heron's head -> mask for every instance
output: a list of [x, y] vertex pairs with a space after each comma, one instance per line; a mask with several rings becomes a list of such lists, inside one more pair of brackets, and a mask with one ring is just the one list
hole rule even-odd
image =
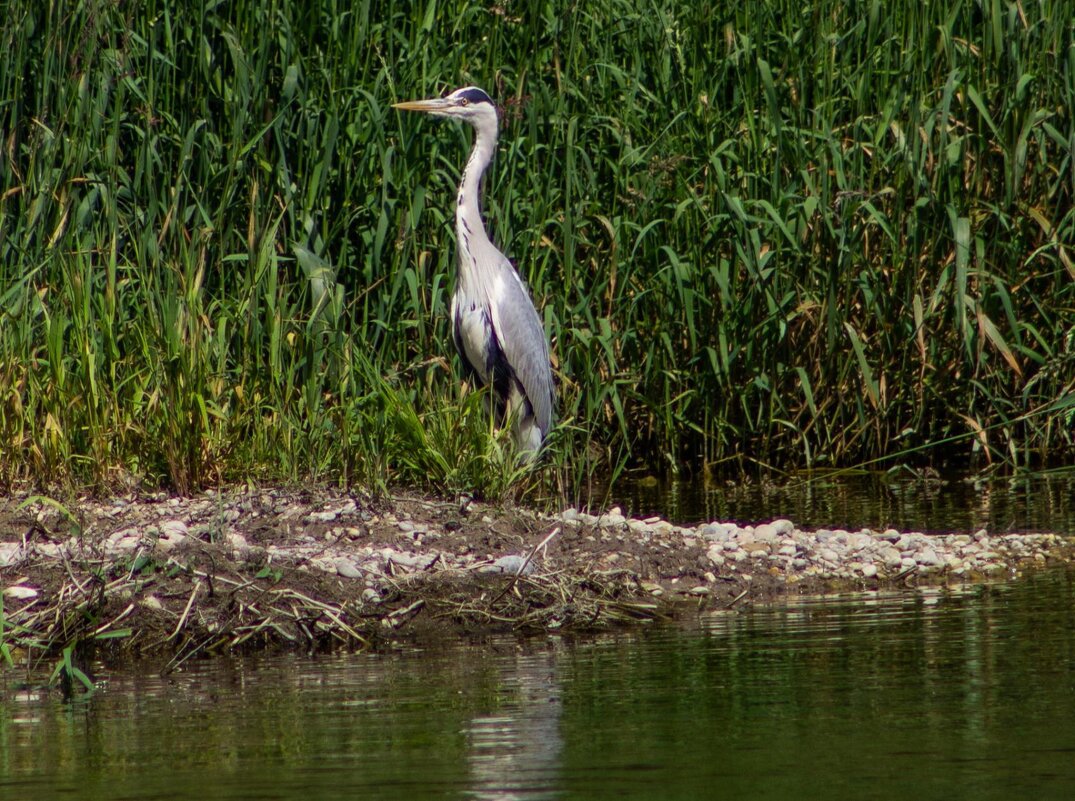
[[458, 89], [445, 97], [396, 103], [392, 107], [403, 110], [428, 112], [433, 116], [466, 120], [476, 127], [492, 124], [495, 130], [497, 115], [495, 104], [484, 90], [471, 86]]

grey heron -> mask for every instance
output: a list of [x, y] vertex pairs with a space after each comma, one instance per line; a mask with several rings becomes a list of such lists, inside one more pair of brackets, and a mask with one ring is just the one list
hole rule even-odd
[[396, 103], [394, 108], [467, 121], [475, 130], [474, 144], [462, 174], [456, 204], [456, 222], [458, 275], [451, 305], [451, 319], [454, 341], [466, 373], [491, 388], [498, 422], [513, 418], [515, 439], [519, 452], [534, 456], [551, 428], [555, 395], [548, 345], [542, 323], [527, 290], [511, 261], [492, 244], [482, 221], [480, 202], [481, 179], [495, 152], [498, 135], [498, 114], [493, 102], [485, 91], [472, 86], [458, 89], [445, 97]]

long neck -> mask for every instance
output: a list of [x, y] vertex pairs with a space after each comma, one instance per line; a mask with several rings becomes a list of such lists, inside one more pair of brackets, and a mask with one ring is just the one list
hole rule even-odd
[[474, 144], [463, 172], [458, 194], [456, 212], [457, 241], [459, 250], [460, 279], [464, 290], [473, 295], [483, 283], [479, 271], [493, 267], [485, 260], [476, 258], [479, 252], [491, 244], [483, 224], [481, 215], [480, 192], [483, 175], [494, 154], [497, 138], [495, 122], [492, 126], [476, 125]]

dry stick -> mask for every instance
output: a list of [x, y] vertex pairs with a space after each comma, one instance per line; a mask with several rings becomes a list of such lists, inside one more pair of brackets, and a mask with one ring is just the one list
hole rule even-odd
[[558, 525], [539, 543], [531, 550], [515, 573], [510, 583], [490, 602], [490, 606], [496, 603], [503, 596], [514, 588], [520, 577], [533, 558], [537, 551], [544, 547], [553, 538], [560, 533], [561, 529]]
[[413, 612], [416, 613], [427, 604], [424, 599], [419, 599], [403, 609], [397, 609], [391, 612], [382, 619], [382, 622], [387, 622], [392, 628], [397, 629], [404, 625], [407, 621], [407, 615]]
[[[335, 606], [318, 601], [294, 590], [288, 589], [273, 592], [280, 597], [289, 597], [300, 601], [324, 614], [345, 632], [363, 644], [367, 644], [367, 640], [340, 618], [344, 611]], [[301, 620], [301, 616], [293, 606], [292, 614], [297, 623]]]
[[67, 553], [66, 552], [62, 554], [62, 560], [66, 571], [74, 584], [81, 592], [86, 592], [83, 586], [74, 575]]
[[893, 582], [897, 582], [917, 572], [918, 570], [918, 565], [915, 565], [902, 572], [895, 576], [892, 580]]
[[748, 594], [749, 590], [744, 590], [727, 604], [725, 608], [730, 608], [741, 600]]
[[194, 587], [179, 621], [175, 629], [167, 639], [170, 640], [177, 636], [185, 623], [193, 605], [195, 598], [201, 586], [201, 580], [196, 578]]
[[100, 626], [93, 632], [93, 636], [97, 636], [113, 626], [121, 620], [128, 616], [135, 608], [135, 604], [131, 603], [122, 613], [112, 620]]

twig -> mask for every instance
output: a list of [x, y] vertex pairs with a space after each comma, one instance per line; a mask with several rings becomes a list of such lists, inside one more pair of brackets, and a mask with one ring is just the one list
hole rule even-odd
[[520, 577], [530, 563], [537, 551], [544, 547], [551, 540], [560, 533], [561, 529], [558, 525], [540, 542], [529, 552], [524, 560], [515, 573], [510, 583], [490, 602], [490, 607], [503, 596], [514, 588]]
[[100, 626], [93, 632], [93, 636], [97, 636], [113, 626], [121, 620], [128, 616], [135, 608], [135, 604], [131, 602], [123, 612], [111, 621]]
[[170, 640], [176, 637], [185, 624], [190, 612], [197, 594], [201, 586], [201, 580], [196, 577], [193, 589], [187, 603], [185, 608], [175, 629], [167, 639]]
[[748, 595], [749, 589], [743, 591], [729, 602], [724, 608], [730, 608], [732, 607], [745, 597]]

